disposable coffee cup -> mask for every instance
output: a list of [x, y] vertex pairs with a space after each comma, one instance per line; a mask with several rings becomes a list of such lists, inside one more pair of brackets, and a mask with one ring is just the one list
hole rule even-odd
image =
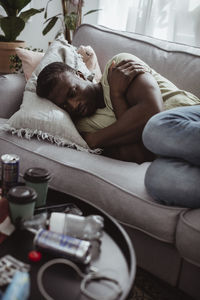
[[16, 186], [9, 189], [7, 196], [9, 205], [9, 207], [10, 215], [12, 223], [17, 224], [32, 217], [33, 217], [35, 205], [37, 197], [37, 193], [36, 192], [33, 188], [25, 186]]
[[46, 169], [40, 168], [30, 168], [26, 170], [26, 171], [23, 178], [24, 178], [25, 182], [26, 185], [31, 187], [34, 188], [37, 193], [36, 207], [44, 206], [46, 204], [46, 200], [48, 188], [48, 183], [51, 178], [50, 174]]

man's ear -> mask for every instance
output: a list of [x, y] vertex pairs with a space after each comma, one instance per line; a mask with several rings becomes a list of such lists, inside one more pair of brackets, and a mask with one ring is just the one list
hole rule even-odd
[[82, 72], [78, 70], [77, 72], [76, 70], [76, 75], [81, 78], [85, 80], [86, 80], [86, 79]]

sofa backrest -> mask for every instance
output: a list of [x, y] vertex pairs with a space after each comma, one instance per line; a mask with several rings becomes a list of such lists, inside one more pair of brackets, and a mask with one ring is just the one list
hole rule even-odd
[[0, 75], [0, 118], [10, 118], [20, 107], [22, 100], [24, 90], [26, 82], [23, 74], [8, 74], [6, 75]]
[[192, 47], [186, 45], [170, 42], [133, 33], [113, 30], [100, 26], [95, 26], [87, 24], [82, 24], [77, 30], [72, 41], [74, 46], [89, 45], [93, 48], [97, 55], [100, 66], [102, 70], [109, 59], [116, 54], [123, 52], [131, 53], [143, 60], [162, 75], [166, 77], [180, 88], [191, 92], [200, 98], [200, 48]]

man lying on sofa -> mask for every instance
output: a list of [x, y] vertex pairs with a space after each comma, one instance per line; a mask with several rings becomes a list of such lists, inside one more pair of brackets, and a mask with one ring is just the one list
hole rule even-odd
[[100, 83], [92, 83], [86, 80], [80, 72], [76, 72], [64, 63], [52, 63], [45, 67], [38, 76], [36, 92], [39, 96], [50, 100], [68, 112], [74, 121], [78, 130], [83, 136], [90, 148], [104, 148], [104, 155], [122, 160], [140, 163], [154, 159], [154, 155], [144, 147], [142, 140], [142, 134], [144, 126], [151, 117], [163, 110], [163, 102], [165, 110], [173, 107], [200, 103], [199, 99], [190, 93], [180, 90], [174, 85], [151, 68], [138, 58], [130, 54], [122, 53], [112, 58], [107, 64], [101, 79]]

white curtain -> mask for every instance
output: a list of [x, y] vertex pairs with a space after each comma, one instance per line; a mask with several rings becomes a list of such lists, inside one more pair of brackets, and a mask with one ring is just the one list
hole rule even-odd
[[139, 33], [150, 36], [171, 41], [173, 41], [190, 45], [200, 47], [200, 0], [111, 0], [100, 0], [100, 8], [102, 9], [99, 13], [98, 24], [114, 29]]

